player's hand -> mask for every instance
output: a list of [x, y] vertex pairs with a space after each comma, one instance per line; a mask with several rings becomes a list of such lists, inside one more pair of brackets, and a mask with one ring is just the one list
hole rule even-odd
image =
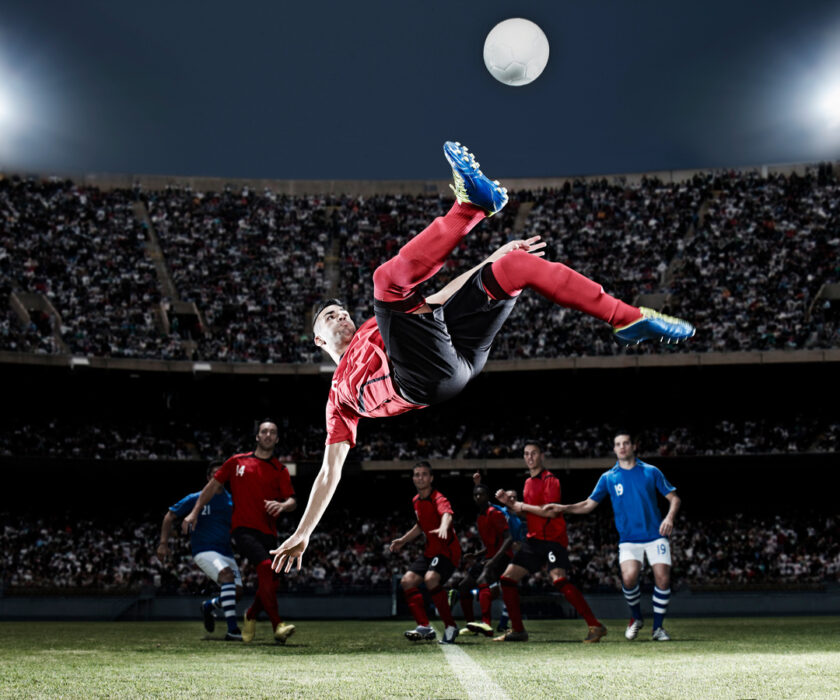
[[541, 236], [537, 235], [527, 239], [510, 241], [499, 248], [487, 258], [487, 262], [493, 262], [501, 258], [505, 255], [516, 250], [521, 250], [539, 256], [544, 256], [545, 252], [542, 249], [546, 247], [546, 242], [540, 242]]
[[309, 540], [309, 536], [297, 533], [294, 533], [276, 549], [269, 551], [274, 557], [272, 568], [277, 573], [284, 571], [288, 573], [296, 563], [297, 570], [300, 570], [302, 565], [302, 556], [308, 545]]
[[397, 538], [391, 542], [389, 546], [389, 550], [393, 553], [397, 553], [401, 550], [404, 545], [402, 538]]
[[156, 552], [158, 559], [162, 561], [166, 559], [170, 556], [171, 551], [169, 545], [165, 542], [161, 542], [158, 546]]
[[674, 526], [673, 521], [668, 518], [665, 518], [660, 525], [659, 531], [660, 535], [664, 536], [668, 536], [672, 534]]
[[569, 506], [555, 503], [550, 503], [543, 506], [543, 510], [547, 513], [558, 515], [564, 514], [567, 510]]
[[264, 500], [265, 508], [266, 512], [272, 517], [276, 517], [285, 510], [279, 501], [273, 500]]
[[495, 495], [496, 499], [504, 505], [507, 506], [512, 507], [515, 502], [515, 497], [511, 495], [511, 492], [506, 491], [500, 488]]
[[192, 512], [184, 518], [182, 522], [181, 529], [183, 534], [188, 535], [192, 533], [195, 528], [197, 522], [198, 514]]
[[481, 483], [481, 479], [482, 479], [481, 475], [479, 472], [475, 472], [472, 478], [475, 485], [479, 485]]

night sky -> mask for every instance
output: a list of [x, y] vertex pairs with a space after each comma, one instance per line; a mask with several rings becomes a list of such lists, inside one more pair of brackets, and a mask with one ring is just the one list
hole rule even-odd
[[[338, 2], [105, 1], [5, 0], [0, 6], [0, 172], [113, 173], [324, 179], [445, 179], [449, 173], [440, 151], [443, 140], [460, 140], [478, 153], [485, 171], [493, 177], [536, 177], [803, 162], [840, 159], [840, 2], [818, 0], [749, 2], [742, 0], [691, 2], [614, 1]], [[551, 53], [545, 73], [531, 85], [513, 88], [498, 83], [486, 72], [482, 58], [483, 37], [500, 20], [518, 16], [537, 22], [549, 38]]]

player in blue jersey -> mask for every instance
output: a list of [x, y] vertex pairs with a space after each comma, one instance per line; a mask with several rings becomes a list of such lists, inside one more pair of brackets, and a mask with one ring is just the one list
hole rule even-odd
[[[653, 609], [654, 613], [652, 639], [656, 641], [669, 641], [670, 637], [662, 626], [670, 598], [670, 571], [672, 562], [669, 537], [673, 531], [675, 518], [681, 503], [676, 491], [659, 469], [636, 458], [637, 442], [629, 431], [622, 430], [615, 435], [613, 448], [618, 461], [612, 468], [602, 474], [591, 495], [584, 501], [568, 505], [555, 504], [547, 507], [558, 513], [585, 514], [592, 512], [607, 496], [611, 499], [616, 527], [619, 533], [619, 559], [624, 595], [631, 611], [631, 617], [624, 636], [629, 640], [635, 639], [644, 623], [641, 611], [639, 579], [645, 555], [652, 568], [654, 577]], [[657, 491], [669, 501], [669, 508], [663, 519], [657, 503]]]
[[[231, 522], [233, 507], [231, 495], [225, 490], [213, 497], [200, 511], [195, 527], [191, 531], [190, 541], [193, 558], [197, 566], [210, 578], [219, 585], [221, 590], [218, 597], [204, 601], [201, 606], [205, 629], [209, 632], [214, 632], [215, 624], [213, 612], [216, 607], [221, 609], [227, 625], [225, 641], [242, 641], [242, 635], [237, 623], [236, 610], [236, 601], [242, 592], [241, 573], [235, 561], [230, 539]], [[188, 495], [169, 508], [163, 520], [160, 541], [157, 551], [159, 559], [164, 560], [170, 556], [169, 540], [176, 520], [190, 514], [201, 492], [196, 492]], [[222, 464], [214, 461], [208, 468], [207, 476], [208, 482]]]

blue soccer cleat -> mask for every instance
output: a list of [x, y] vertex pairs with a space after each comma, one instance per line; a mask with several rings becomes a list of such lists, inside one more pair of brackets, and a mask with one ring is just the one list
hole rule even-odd
[[641, 318], [625, 326], [616, 328], [614, 332], [616, 338], [622, 345], [634, 345], [646, 340], [657, 340], [661, 342], [676, 343], [691, 337], [696, 333], [693, 325], [681, 319], [663, 314], [648, 308], [640, 307]]
[[469, 203], [485, 210], [490, 217], [501, 210], [508, 203], [508, 196], [506, 188], [502, 187], [498, 181], [492, 181], [483, 174], [475, 157], [468, 149], [457, 142], [447, 141], [444, 145], [444, 153], [452, 169], [454, 184], [450, 186], [455, 194], [456, 199], [460, 204]]

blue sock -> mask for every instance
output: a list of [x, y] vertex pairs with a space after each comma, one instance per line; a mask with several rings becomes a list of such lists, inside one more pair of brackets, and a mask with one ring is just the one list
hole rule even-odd
[[669, 602], [671, 593], [670, 588], [663, 590], [655, 586], [654, 588], [653, 601], [654, 618], [653, 625], [654, 630], [658, 629], [662, 626]]
[[229, 632], [235, 632], [238, 628], [236, 614], [236, 583], [227, 583], [221, 585], [221, 592], [219, 597], [221, 606]]
[[207, 601], [207, 604], [211, 605], [217, 608], [221, 608], [221, 604], [220, 597], [218, 596]]
[[630, 609], [632, 618], [639, 621], [643, 620], [640, 603], [641, 594], [638, 582], [633, 589], [628, 589], [622, 585], [622, 590], [626, 601]]

